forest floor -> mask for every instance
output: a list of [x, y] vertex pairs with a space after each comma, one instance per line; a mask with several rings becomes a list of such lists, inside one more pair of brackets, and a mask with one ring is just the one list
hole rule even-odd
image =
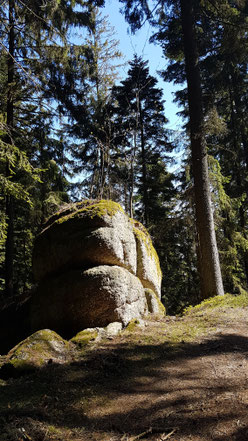
[[79, 352], [72, 363], [61, 365], [51, 365], [30, 375], [0, 381], [0, 441], [134, 441], [139, 440], [168, 441], [248, 441], [248, 305], [242, 299], [226, 296], [221, 300], [216, 298], [190, 310], [182, 317], [167, 317], [157, 321], [149, 319], [131, 331], [123, 331], [117, 336], [93, 343], [86, 350]]

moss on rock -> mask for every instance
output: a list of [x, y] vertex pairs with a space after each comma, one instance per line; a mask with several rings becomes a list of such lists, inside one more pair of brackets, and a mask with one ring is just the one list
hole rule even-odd
[[80, 347], [85, 346], [96, 339], [98, 335], [98, 333], [97, 329], [93, 329], [95, 328], [91, 329], [86, 329], [76, 334], [70, 341]]
[[136, 271], [137, 262], [136, 253], [136, 242], [128, 216], [124, 212], [121, 206], [115, 202], [106, 200], [96, 201], [89, 200], [74, 204], [70, 209], [59, 212], [50, 219], [42, 231], [37, 237], [35, 241], [33, 253], [33, 271], [35, 280], [38, 282], [45, 279], [48, 275], [57, 274], [75, 268], [81, 268], [86, 269], [90, 267], [101, 265], [117, 265], [125, 268], [135, 275]]
[[162, 273], [158, 256], [156, 251], [152, 243], [151, 237], [150, 237], [149, 233], [146, 234], [142, 231], [141, 230], [134, 227], [134, 229], [133, 230], [136, 238], [142, 241], [145, 246], [146, 249], [149, 257], [151, 257], [154, 261], [156, 265], [157, 272], [159, 277], [162, 277]]
[[56, 333], [48, 329], [44, 329], [36, 332], [17, 345], [10, 351], [6, 357], [6, 363], [12, 366], [15, 370], [22, 371], [30, 371], [36, 368], [40, 368], [52, 362], [56, 363], [60, 363], [65, 361], [69, 354], [70, 344]]
[[152, 258], [154, 261], [156, 265], [157, 272], [159, 277], [162, 278], [162, 273], [161, 269], [158, 255], [153, 245], [151, 237], [149, 233], [145, 227], [138, 221], [130, 218], [130, 220], [133, 226], [133, 231], [136, 238], [144, 243], [148, 256]]
[[135, 319], [130, 320], [130, 321], [124, 330], [124, 332], [133, 332], [140, 324], [140, 320], [133, 318]]
[[112, 217], [118, 210], [124, 213], [124, 212], [120, 204], [110, 200], [103, 200], [87, 199], [78, 202], [66, 204], [61, 207], [61, 209], [47, 219], [43, 231], [52, 226], [63, 222], [69, 219], [71, 219], [80, 215], [80, 213], [84, 213], [88, 215], [92, 218], [96, 216], [100, 217], [107, 214]]
[[161, 288], [162, 272], [160, 266], [159, 259], [156, 251], [152, 243], [152, 240], [148, 232], [143, 225], [138, 222], [133, 220], [133, 231], [136, 239], [137, 253], [137, 275], [140, 279], [142, 283], [144, 288], [148, 288], [154, 291], [158, 297], [161, 297]]
[[148, 312], [155, 315], [162, 316], [163, 318], [164, 314], [165, 316], [166, 310], [164, 306], [156, 294], [151, 289], [147, 288], [145, 290], [145, 294], [147, 302], [148, 308]]
[[[65, 207], [53, 216], [49, 220], [35, 242], [33, 254], [33, 267], [34, 277], [39, 283], [36, 294], [33, 298], [31, 306], [31, 326], [33, 331], [43, 328], [51, 328], [67, 338], [86, 327], [105, 326], [111, 321], [120, 321], [125, 325], [134, 317], [143, 317], [147, 312], [147, 301], [145, 297], [144, 288], [151, 288], [159, 298], [161, 294], [161, 280], [162, 276], [158, 256], [154, 248], [149, 233], [141, 223], [128, 217], [118, 203], [110, 200], [85, 200]], [[161, 311], [161, 305], [156, 309]]]
[[80, 217], [84, 215], [91, 219], [95, 217], [100, 218], [107, 215], [112, 217], [119, 211], [124, 214], [124, 211], [120, 205], [120, 204], [110, 200], [101, 200], [97, 201], [91, 200], [86, 200], [75, 204], [74, 207], [74, 211], [67, 213], [61, 213], [59, 217], [55, 220], [55, 224], [60, 224], [74, 218]]

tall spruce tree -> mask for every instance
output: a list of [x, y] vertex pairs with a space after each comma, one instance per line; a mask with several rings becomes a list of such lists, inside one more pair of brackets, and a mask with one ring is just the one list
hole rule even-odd
[[[211, 51], [205, 59], [203, 69], [203, 81], [206, 97], [206, 106], [215, 108], [217, 113], [226, 126], [225, 136], [209, 137], [211, 152], [219, 161], [222, 172], [227, 178], [224, 184], [224, 189], [229, 200], [229, 206], [222, 211], [223, 226], [227, 233], [225, 237], [226, 246], [223, 251], [224, 256], [228, 254], [228, 250], [232, 250], [233, 265], [229, 265], [229, 273], [234, 275], [228, 278], [229, 284], [228, 289], [236, 290], [248, 285], [248, 276], [247, 207], [247, 179], [248, 173], [246, 131], [247, 123], [246, 119], [247, 99], [247, 90], [246, 86], [247, 76], [248, 49], [246, 39], [246, 7], [245, 2], [220, 2], [208, 7], [208, 20], [215, 31], [215, 41], [211, 40]], [[215, 89], [215, 94], [210, 93], [211, 88]], [[219, 25], [215, 22], [218, 16]]]
[[[184, 59], [184, 72], [187, 82], [188, 89], [187, 94], [189, 109], [191, 144], [192, 171], [194, 179], [196, 222], [199, 240], [199, 245], [198, 260], [201, 283], [201, 295], [203, 299], [215, 295], [222, 295], [224, 294], [214, 227], [213, 216], [211, 205], [206, 147], [204, 129], [204, 115], [202, 101], [202, 96], [201, 79], [199, 67], [198, 40], [196, 29], [196, 8], [197, 2], [182, 0], [175, 2], [160, 2], [157, 5], [159, 16], [158, 26], [171, 16], [175, 14], [180, 17], [179, 27], [180, 31], [180, 36], [179, 43], [181, 46]], [[152, 14], [147, 2], [142, 2], [138, 4], [135, 0], [131, 1], [121, 0], [125, 5], [125, 15], [127, 19], [131, 24], [133, 30], [141, 26], [144, 16], [152, 21]], [[166, 45], [168, 41], [164, 41], [162, 46], [166, 49]], [[168, 39], [171, 44], [170, 35], [167, 35]]]
[[[116, 86], [113, 90], [113, 96], [116, 101], [115, 107], [116, 119], [115, 124], [117, 128], [116, 133], [116, 139], [119, 144], [119, 150], [121, 155], [127, 154], [130, 158], [130, 181], [129, 185], [130, 191], [129, 198], [132, 202], [134, 191], [134, 186], [136, 186], [136, 191], [141, 195], [140, 200], [143, 215], [142, 216], [144, 224], [148, 226], [150, 217], [152, 218], [151, 210], [153, 197], [152, 182], [152, 177], [157, 166], [156, 173], [159, 173], [159, 163], [163, 169], [162, 161], [166, 159], [166, 151], [171, 147], [168, 138], [168, 132], [165, 125], [167, 120], [164, 114], [164, 102], [162, 98], [162, 90], [156, 87], [157, 83], [157, 79], [149, 74], [148, 62], [143, 61], [142, 58], [135, 55], [133, 60], [130, 63], [130, 67], [127, 78], [121, 82], [120, 86]], [[132, 203], [130, 203], [130, 214], [132, 214]], [[130, 147], [125, 149], [125, 154], [123, 151], [125, 145]]]
[[[204, 116], [204, 129], [208, 150], [215, 160], [210, 159], [209, 165], [213, 179], [211, 184], [215, 210], [215, 222], [217, 226], [218, 238], [225, 290], [234, 292], [247, 286], [247, 218], [246, 213], [247, 201], [246, 194], [247, 178], [246, 145], [244, 131], [246, 117], [247, 95], [246, 85], [247, 66], [246, 21], [245, 2], [208, 1], [195, 3], [195, 11], [197, 26], [199, 61], [201, 75], [202, 101]], [[169, 56], [169, 66], [163, 73], [163, 77], [167, 80], [183, 84], [185, 80], [185, 73], [179, 14], [172, 14], [167, 21], [164, 20], [153, 38], [164, 45], [166, 41], [166, 52]], [[183, 89], [176, 94], [176, 99], [184, 108], [183, 115], [188, 117], [187, 89]], [[217, 205], [215, 193], [219, 193]]]

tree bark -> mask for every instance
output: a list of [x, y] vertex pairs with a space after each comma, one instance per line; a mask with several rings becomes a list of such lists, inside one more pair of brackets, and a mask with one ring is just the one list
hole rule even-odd
[[137, 148], [137, 129], [138, 125], [137, 118], [136, 119], [136, 127], [133, 133], [133, 144], [131, 156], [130, 173], [130, 185], [129, 204], [129, 214], [132, 219], [133, 217], [133, 203], [134, 183], [134, 169], [135, 159]]
[[[14, 80], [14, 0], [9, 0], [9, 32], [8, 51], [9, 51], [7, 64], [8, 74], [7, 108], [7, 143], [10, 144], [13, 142], [12, 137], [14, 114], [13, 82]], [[12, 195], [6, 195], [6, 206], [7, 228], [7, 235], [5, 247], [5, 294], [9, 297], [13, 295], [13, 278], [14, 244], [14, 203]], [[7, 176], [10, 176], [10, 170], [7, 163], [6, 172]]]
[[146, 158], [145, 145], [144, 130], [143, 117], [142, 108], [140, 100], [139, 94], [137, 94], [137, 103], [138, 111], [140, 126], [141, 147], [142, 167], [142, 172], [143, 190], [143, 194], [144, 216], [144, 223], [147, 228], [148, 225], [148, 199], [147, 178]]
[[199, 241], [199, 268], [201, 284], [201, 298], [204, 299], [216, 295], [224, 295], [222, 279], [220, 267], [218, 250], [216, 240], [211, 202], [208, 172], [207, 153], [203, 126], [204, 120], [203, 113], [202, 96], [199, 65], [197, 45], [194, 24], [194, 12], [192, 0], [180, 0], [181, 8], [181, 17], [183, 36], [186, 74], [188, 90], [188, 98], [190, 121], [190, 130], [193, 178], [194, 178], [195, 202], [196, 224]]

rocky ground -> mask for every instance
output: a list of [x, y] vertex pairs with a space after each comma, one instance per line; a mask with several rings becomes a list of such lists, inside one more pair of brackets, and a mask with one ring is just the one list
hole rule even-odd
[[139, 325], [133, 325], [115, 337], [108, 337], [76, 350], [71, 356], [72, 360], [59, 365], [52, 363], [28, 375], [0, 380], [0, 441], [133, 441], [137, 440], [204, 441], [248, 441], [248, 300], [246, 295], [237, 297], [226, 296], [222, 299], [214, 299], [189, 311], [182, 317], [167, 317], [159, 321], [147, 320]]

